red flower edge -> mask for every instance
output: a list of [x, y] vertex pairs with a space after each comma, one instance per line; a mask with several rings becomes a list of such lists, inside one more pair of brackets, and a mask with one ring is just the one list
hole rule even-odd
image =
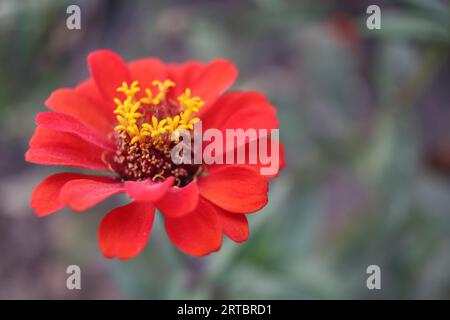
[[[274, 109], [263, 95], [257, 92], [225, 92], [234, 82], [237, 76], [237, 67], [222, 58], [206, 63], [191, 61], [181, 64], [165, 64], [156, 58], [150, 58], [133, 61], [127, 64], [120, 56], [110, 50], [98, 50], [87, 56], [91, 77], [73, 89], [58, 89], [51, 94], [45, 104], [51, 111], [38, 114], [36, 118], [37, 127], [25, 156], [27, 161], [38, 164], [66, 166], [108, 172], [110, 175], [90, 175], [78, 173], [58, 173], [50, 176], [40, 183], [31, 195], [31, 206], [38, 216], [47, 216], [67, 206], [76, 211], [83, 211], [116, 194], [126, 193], [133, 201], [108, 213], [100, 223], [98, 236], [101, 252], [108, 258], [130, 259], [140, 253], [147, 243], [153, 222], [156, 208], [163, 214], [165, 227], [169, 238], [181, 251], [194, 256], [203, 256], [220, 249], [223, 234], [235, 242], [242, 242], [248, 240], [249, 230], [246, 215], [260, 210], [268, 203], [268, 177], [258, 173], [262, 163], [251, 165], [202, 165], [206, 175], [196, 176], [183, 187], [174, 186], [174, 177], [167, 177], [163, 182], [155, 182], [149, 179], [141, 181], [126, 180], [111, 174], [111, 166], [104, 158], [106, 153], [115, 151], [117, 146], [110, 137], [116, 123], [113, 102], [122, 83], [137, 81], [145, 88], [151, 86], [153, 81], [169, 79], [177, 84], [170, 93], [175, 97], [181, 94], [184, 88], [190, 88], [195, 95], [203, 98], [204, 106], [198, 114], [204, 128], [216, 128], [220, 130], [241, 128], [278, 129], [278, 123]], [[276, 140], [270, 140], [280, 146], [280, 168], [284, 167], [283, 146]]]

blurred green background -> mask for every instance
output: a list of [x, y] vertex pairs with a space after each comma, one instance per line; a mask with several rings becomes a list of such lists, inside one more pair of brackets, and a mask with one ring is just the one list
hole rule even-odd
[[[450, 298], [450, 119], [449, 2], [436, 0], [370, 1], [289, 1], [285, 0], [219, 1], [196, 0], [172, 1], [112, 1], [0, 0], [0, 298], [149, 298], [301, 299], [368, 298]], [[36, 218], [28, 205], [30, 192], [45, 176], [61, 169], [25, 163], [23, 155], [33, 131], [35, 113], [45, 110], [43, 103], [53, 89], [73, 86], [89, 75], [85, 59], [89, 52], [99, 48], [111, 48], [129, 60], [154, 55], [168, 62], [221, 57], [232, 59], [240, 70], [239, 81], [233, 88], [263, 91], [277, 108], [288, 165], [279, 178], [271, 183], [269, 205], [261, 212], [249, 217], [251, 235], [247, 242], [240, 245], [225, 240], [221, 251], [203, 259], [191, 258], [179, 252], [168, 240], [160, 218], [156, 220], [148, 245], [141, 255], [130, 261], [111, 261], [102, 257], [97, 242], [97, 227], [100, 220], [121, 198], [112, 199], [82, 214], [75, 214], [66, 209], [47, 218]], [[82, 31], [66, 29], [66, 8], [70, 3], [81, 6]], [[66, 266], [78, 264], [82, 271], [82, 290], [66, 290]], [[366, 267], [372, 264], [381, 266], [382, 290], [368, 290], [366, 286]], [[381, 30], [368, 30], [366, 9], [371, 3], [381, 6]]]

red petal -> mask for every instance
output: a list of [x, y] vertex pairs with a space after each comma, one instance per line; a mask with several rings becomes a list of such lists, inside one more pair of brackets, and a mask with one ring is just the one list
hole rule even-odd
[[267, 129], [278, 128], [278, 124], [276, 116], [276, 110], [269, 102], [265, 96], [257, 92], [231, 92], [225, 94], [219, 98], [209, 110], [202, 117], [202, 121], [203, 129], [214, 128], [222, 130], [229, 128], [241, 128], [245, 129], [250, 128], [258, 129], [262, 128]]
[[142, 97], [145, 93], [145, 89], [149, 89], [154, 90], [153, 93], [156, 94], [156, 87], [152, 85], [152, 82], [156, 80], [163, 81], [167, 79], [168, 77], [167, 71], [165, 65], [158, 59], [150, 58], [132, 61], [128, 65], [131, 75], [132, 81], [138, 81], [141, 91], [136, 94], [138, 98]]
[[55, 112], [40, 112], [36, 117], [36, 121], [37, 125], [43, 128], [55, 131], [70, 133], [74, 134], [86, 141], [96, 145], [102, 148], [108, 149], [114, 151], [115, 147], [113, 143], [109, 141], [103, 136], [98, 134], [87, 128], [81, 123], [73, 117], [61, 113]]
[[105, 99], [112, 102], [114, 98], [119, 96], [119, 92], [117, 92], [117, 88], [121, 87], [123, 82], [131, 83], [131, 79], [129, 71], [125, 62], [119, 55], [112, 51], [108, 50], [98, 50], [91, 53], [87, 58], [91, 74], [96, 84], [98, 89]]
[[203, 129], [205, 130], [211, 128], [222, 129], [225, 121], [235, 113], [249, 105], [248, 100], [253, 103], [253, 99], [248, 99], [249, 96], [245, 96], [240, 92], [234, 91], [226, 93], [219, 97], [211, 107], [206, 111], [202, 111], [202, 117], [201, 117]]
[[154, 202], [158, 200], [163, 197], [167, 190], [173, 185], [174, 179], [173, 177], [169, 177], [163, 182], [154, 182], [150, 180], [140, 181], [141, 182], [133, 181], [126, 181], [124, 184], [126, 191], [130, 197], [139, 202]]
[[[98, 90], [96, 84], [94, 80], [90, 78], [90, 79], [84, 81], [78, 85], [76, 86], [75, 91], [81, 95], [91, 100], [95, 103], [102, 106], [106, 111], [108, 104], [106, 100], [105, 100]], [[114, 118], [113, 114], [111, 117]]]
[[198, 61], [193, 60], [182, 64], [172, 64], [168, 66], [168, 74], [170, 79], [175, 82], [176, 86], [169, 91], [169, 98], [176, 99], [180, 94], [184, 93], [185, 89], [192, 87], [193, 84], [205, 67], [205, 64]]
[[203, 256], [215, 251], [219, 250], [222, 240], [222, 229], [215, 210], [213, 206], [203, 199], [200, 199], [197, 208], [189, 214], [179, 218], [172, 218], [165, 216], [165, 228], [170, 239], [181, 251], [194, 256]]
[[87, 142], [73, 134], [53, 131], [38, 127], [30, 141], [30, 148], [25, 155], [27, 162], [49, 165], [55, 165], [70, 166], [95, 170], [101, 170], [108, 171], [108, 166], [102, 160], [103, 149]]
[[284, 144], [280, 142], [277, 143], [279, 143], [280, 159], [280, 170], [285, 168], [286, 166], [286, 161], [285, 157]]
[[[232, 146], [227, 146], [226, 135], [226, 129], [240, 129], [245, 131], [253, 128], [256, 139], [268, 139], [272, 129], [278, 129], [278, 124], [275, 109], [267, 100], [264, 96], [256, 92], [247, 92], [245, 93], [237, 92], [222, 95], [204, 116], [202, 119], [202, 126], [204, 131], [210, 128], [216, 128], [221, 130], [224, 138], [223, 145], [223, 150], [232, 154], [245, 147], [245, 153], [247, 158], [245, 164], [249, 164], [249, 152], [254, 149], [249, 147], [248, 143], [250, 136], [245, 137], [245, 141], [241, 141], [235, 138], [235, 141], [228, 141]], [[261, 160], [258, 153], [256, 156], [257, 162]], [[254, 141], [258, 147], [260, 141]], [[210, 143], [206, 142], [203, 146], [204, 148]], [[268, 149], [270, 155], [270, 140]], [[224, 160], [226, 158], [222, 155]]]
[[45, 216], [55, 212], [63, 208], [65, 204], [59, 200], [60, 191], [66, 183], [75, 179], [88, 178], [92, 179], [96, 177], [87, 175], [72, 173], [58, 173], [48, 177], [39, 184], [33, 192], [31, 196], [31, 206], [35, 212], [39, 216]]
[[236, 129], [240, 128], [245, 130], [249, 129], [253, 129], [257, 130], [262, 129], [267, 129], [270, 134], [270, 129], [278, 129], [278, 121], [275, 113], [275, 109], [267, 107], [268, 108], [264, 108], [260, 106], [252, 106], [254, 107], [249, 107], [234, 114], [224, 123], [224, 128], [229, 129]]
[[122, 184], [115, 179], [108, 177], [97, 177], [94, 179], [80, 179], [67, 182], [62, 189], [59, 197], [60, 201], [77, 211], [83, 211], [101, 202], [111, 196], [125, 191]]
[[190, 87], [193, 95], [201, 97], [205, 102], [205, 106], [202, 111], [203, 112], [222, 94], [233, 85], [236, 80], [238, 73], [237, 68], [230, 62], [224, 59], [216, 59], [206, 65], [202, 71], [192, 83]]
[[[234, 92], [220, 97], [217, 101], [202, 118], [202, 126], [203, 130], [214, 128], [221, 130], [224, 137], [226, 137], [226, 129], [240, 129], [245, 130], [250, 129], [254, 129], [258, 138], [262, 138], [269, 134], [272, 129], [278, 129], [278, 121], [276, 115], [275, 109], [267, 100], [264, 96], [259, 93], [255, 92], [242, 93], [238, 92]], [[234, 142], [234, 146], [238, 147], [243, 144], [238, 145]], [[224, 149], [226, 145], [226, 141], [224, 141]]]
[[105, 216], [100, 223], [98, 235], [99, 241], [99, 245], [104, 256], [111, 258], [129, 259], [140, 253], [145, 246], [147, 244], [154, 218], [155, 209], [150, 203], [130, 203], [130, 204], [114, 209]]
[[114, 119], [112, 112], [111, 114], [107, 113], [103, 106], [97, 104], [92, 100], [82, 95], [71, 89], [58, 89], [52, 93], [45, 103], [47, 107], [54, 111], [69, 115], [77, 119], [87, 127], [95, 131], [106, 135], [113, 131]]
[[206, 176], [200, 178], [198, 182], [201, 195], [213, 203], [225, 210], [238, 213], [249, 213], [257, 211], [264, 207], [267, 203], [268, 181], [254, 170], [241, 166], [227, 166], [217, 170], [213, 170]]
[[[263, 175], [262, 169], [272, 166], [275, 172], [272, 174], [264, 173], [265, 178], [273, 178], [277, 177], [279, 173], [286, 165], [284, 153], [284, 147], [282, 143], [275, 139], [269, 139], [267, 145], [267, 156], [270, 160], [272, 154], [271, 152], [272, 144], [275, 144], [275, 150], [278, 150], [279, 154], [278, 159], [278, 166], [275, 158], [272, 159], [273, 163], [266, 164], [261, 163], [261, 159], [258, 154], [256, 163], [250, 164], [250, 160], [249, 156], [251, 151], [248, 144], [247, 144], [228, 152], [234, 153], [234, 159], [237, 159], [238, 152], [243, 148], [245, 148], [245, 164], [239, 164], [242, 166], [255, 170], [260, 174]], [[223, 156], [224, 164], [214, 164], [208, 165], [208, 167], [214, 169], [214, 170], [225, 167], [230, 165], [224, 163], [227, 156]], [[258, 143], [262, 143], [259, 140]]]
[[223, 231], [227, 237], [236, 242], [243, 242], [247, 240], [249, 236], [249, 228], [247, 219], [245, 215], [237, 214], [228, 212], [216, 206], [215, 208], [217, 212], [220, 221], [222, 225]]
[[180, 217], [192, 211], [196, 208], [198, 202], [199, 196], [199, 191], [196, 180], [194, 180], [184, 187], [183, 188], [173, 187], [168, 189], [166, 193], [161, 199], [156, 202], [156, 207], [165, 215], [173, 218]]

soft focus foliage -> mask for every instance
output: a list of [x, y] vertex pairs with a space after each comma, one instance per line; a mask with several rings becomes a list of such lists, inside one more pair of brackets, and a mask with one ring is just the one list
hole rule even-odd
[[[271, 1], [267, 0], [197, 1], [113, 1], [1, 0], [0, 9], [0, 298], [288, 298], [450, 298], [450, 122], [449, 1], [431, 0], [377, 1], [382, 9], [382, 30], [366, 30], [366, 9], [373, 1]], [[166, 237], [158, 217], [148, 246], [138, 258], [125, 262], [104, 260], [96, 244], [97, 227], [102, 215], [125, 200], [118, 197], [83, 214], [65, 213], [45, 218], [36, 218], [29, 207], [29, 195], [38, 182], [55, 169], [25, 163], [22, 157], [34, 127], [33, 120], [36, 113], [44, 110], [43, 102], [54, 88], [73, 86], [88, 75], [84, 57], [91, 51], [102, 47], [111, 48], [129, 59], [155, 55], [166, 61], [226, 57], [240, 68], [239, 81], [235, 88], [263, 91], [278, 110], [281, 138], [285, 144], [287, 168], [271, 186], [269, 205], [263, 211], [249, 217], [251, 236], [247, 242], [239, 245], [226, 240], [221, 251], [203, 259], [190, 258], [177, 251]], [[83, 274], [81, 291], [68, 291], [65, 285], [66, 267], [72, 264], [80, 265]], [[82, 31], [69, 31], [66, 27], [66, 6], [77, 3], [82, 7]], [[366, 267], [372, 264], [380, 265], [382, 272], [382, 291], [369, 291], [366, 287]]]

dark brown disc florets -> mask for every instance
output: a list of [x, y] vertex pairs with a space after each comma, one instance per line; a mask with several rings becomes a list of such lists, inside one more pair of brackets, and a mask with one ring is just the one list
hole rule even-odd
[[115, 171], [120, 175], [123, 180], [133, 180], [140, 181], [148, 179], [155, 181], [163, 181], [172, 175], [175, 179], [175, 185], [181, 187], [185, 186], [201, 173], [201, 166], [193, 164], [174, 164], [171, 158], [171, 150], [175, 145], [174, 141], [163, 144], [155, 145], [150, 142], [141, 142], [130, 144], [130, 139], [126, 133], [121, 133], [117, 135], [117, 147], [116, 152], [113, 158], [115, 165]]

